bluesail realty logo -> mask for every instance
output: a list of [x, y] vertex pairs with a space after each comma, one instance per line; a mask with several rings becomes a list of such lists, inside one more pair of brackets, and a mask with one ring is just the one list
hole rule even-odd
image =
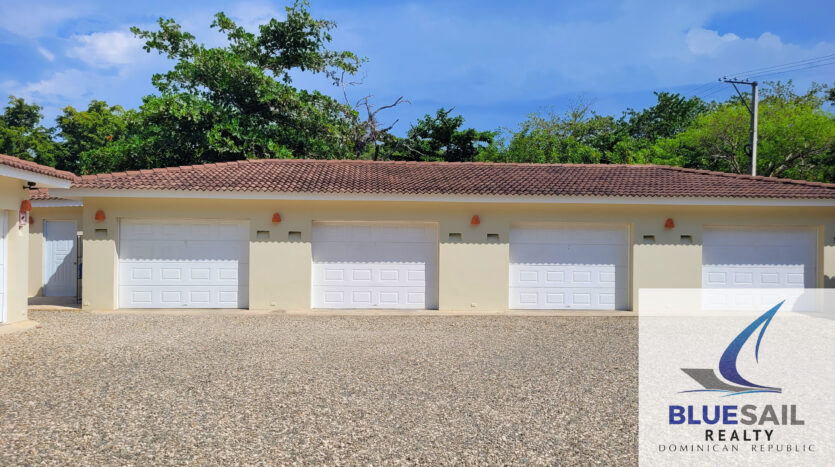
[[[686, 426], [707, 425], [702, 442], [693, 444], [662, 444], [658, 446], [660, 452], [738, 452], [740, 448], [739, 442], [750, 442], [751, 452], [778, 453], [815, 452], [815, 444], [776, 443], [774, 426], [800, 426], [806, 423], [798, 417], [797, 404], [779, 405], [767, 404], [763, 405], [751, 404], [669, 405], [668, 424]], [[677, 394], [696, 393], [716, 393], [720, 397], [752, 395], [759, 393], [782, 394], [782, 388], [753, 382], [740, 374], [737, 362], [744, 346], [753, 336], [757, 335], [753, 358], [759, 363], [759, 351], [766, 330], [785, 301], [782, 301], [757, 318], [733, 339], [719, 359], [719, 375], [711, 368], [681, 368], [684, 372], [699, 384], [701, 388], [681, 391]]]
[[782, 393], [781, 388], [765, 386], [753, 383], [740, 375], [737, 365], [740, 353], [745, 343], [753, 336], [757, 329], [761, 327], [756, 343], [754, 358], [759, 362], [759, 349], [766, 330], [779, 308], [784, 304], [783, 300], [754, 321], [735, 338], [726, 349], [719, 360], [719, 372], [725, 381], [721, 380], [715, 373], [713, 369], [682, 368], [683, 371], [703, 387], [703, 388], [681, 392], [715, 392], [724, 393], [724, 396], [730, 396], [762, 392]]

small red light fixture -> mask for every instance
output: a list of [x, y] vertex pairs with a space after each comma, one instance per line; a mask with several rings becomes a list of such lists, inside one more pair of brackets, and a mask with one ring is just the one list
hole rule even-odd
[[20, 211], [23, 212], [29, 212], [32, 210], [32, 206], [30, 201], [28, 200], [23, 200], [20, 207]]
[[475, 226], [480, 224], [480, 219], [478, 215], [474, 215], [471, 220], [471, 225], [473, 225]]
[[104, 221], [106, 218], [105, 214], [102, 210], [98, 210], [95, 214], [95, 217], [94, 217], [96, 221]]
[[674, 221], [672, 218], [668, 218], [665, 223], [664, 227], [666, 228], [664, 229], [671, 229], [675, 227]]
[[275, 223], [279, 223], [283, 220], [282, 219], [279, 213], [274, 213], [272, 217], [272, 222]]

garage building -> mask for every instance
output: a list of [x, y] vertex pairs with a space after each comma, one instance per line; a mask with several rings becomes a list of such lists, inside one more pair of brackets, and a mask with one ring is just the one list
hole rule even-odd
[[356, 308], [468, 310], [498, 311], [511, 309], [638, 310], [638, 287], [835, 287], [835, 185], [756, 177], [661, 166], [623, 165], [559, 165], [288, 160], [250, 160], [244, 161], [79, 177], [69, 189], [51, 191], [55, 195], [83, 203], [84, 309], [155, 308], [349, 309]]

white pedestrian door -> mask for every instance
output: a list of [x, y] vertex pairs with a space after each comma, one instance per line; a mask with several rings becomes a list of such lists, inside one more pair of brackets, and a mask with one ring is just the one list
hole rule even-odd
[[628, 231], [626, 226], [584, 225], [524, 224], [513, 227], [510, 232], [509, 308], [514, 309], [545, 309], [624, 310], [628, 308]]
[[360, 223], [316, 222], [313, 227], [312, 308], [345, 308], [436, 309], [438, 305], [438, 234], [436, 225], [425, 223], [406, 223], [374, 222]]
[[44, 253], [45, 257], [44, 266], [44, 295], [55, 297], [75, 296], [77, 292], [77, 225], [75, 221], [44, 221], [44, 228], [45, 246]]
[[216, 220], [162, 220], [124, 219], [119, 224], [119, 307], [124, 308], [244, 308], [248, 307], [249, 241], [249, 225], [244, 222]]

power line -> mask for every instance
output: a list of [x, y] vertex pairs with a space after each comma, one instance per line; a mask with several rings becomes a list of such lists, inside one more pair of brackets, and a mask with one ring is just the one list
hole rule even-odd
[[835, 65], [835, 60], [823, 63], [818, 63], [813, 65], [797, 68], [789, 69], [778, 71], [759, 74], [753, 75], [748, 76], [748, 78], [759, 78], [793, 72], [805, 71], [805, 70], [817, 68], [825, 66]]
[[758, 68], [750, 70], [734, 73], [727, 74], [726, 76], [740, 77], [762, 72], [773, 71], [773, 69], [777, 69], [807, 64], [814, 62], [831, 59], [835, 58], [835, 53], [827, 55], [821, 56], [798, 61]]
[[709, 81], [709, 82], [699, 85], [692, 89], [691, 92], [692, 94], [696, 94], [716, 85], [718, 81]]
[[700, 93], [696, 97], [703, 99], [707, 97], [715, 94], [725, 89], [724, 83], [719, 80], [717, 80], [713, 85], [707, 88]]
[[725, 90], [724, 88], [720, 87], [704, 94], [699, 98], [705, 99], [711, 96], [713, 96]]
[[[738, 78], [758, 78], [805, 70], [835, 64], [835, 53], [782, 64], [762, 67], [735, 73], [726, 74], [723, 78], [731, 77]], [[711, 81], [698, 85], [690, 90], [690, 95], [704, 99], [717, 93], [723, 88], [721, 80], [715, 81]]]

